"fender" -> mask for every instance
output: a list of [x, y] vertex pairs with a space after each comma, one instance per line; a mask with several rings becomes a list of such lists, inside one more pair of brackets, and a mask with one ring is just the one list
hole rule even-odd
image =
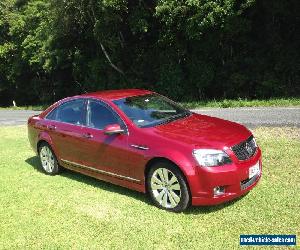
[[36, 147], [40, 141], [46, 141], [51, 147], [55, 154], [55, 155], [60, 162], [60, 158], [55, 146], [50, 135], [45, 131], [41, 131], [38, 136]]
[[[190, 176], [194, 176], [197, 174], [195, 166], [191, 164], [191, 159], [187, 157], [188, 155], [178, 150], [160, 149], [153, 151], [149, 152], [149, 155], [146, 156], [148, 160], [147, 162], [148, 162], [152, 159], [157, 158], [164, 158], [169, 160], [178, 166], [183, 173], [187, 178]], [[192, 152], [191, 154], [190, 158], [191, 156], [192, 158]]]

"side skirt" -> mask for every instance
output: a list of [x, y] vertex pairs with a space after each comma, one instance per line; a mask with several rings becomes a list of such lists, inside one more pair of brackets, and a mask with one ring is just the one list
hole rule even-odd
[[129, 177], [98, 169], [80, 164], [63, 159], [59, 159], [62, 166], [66, 168], [95, 178], [101, 180], [105, 181], [121, 186], [141, 192], [145, 193], [146, 192], [144, 182], [143, 180], [139, 180]]

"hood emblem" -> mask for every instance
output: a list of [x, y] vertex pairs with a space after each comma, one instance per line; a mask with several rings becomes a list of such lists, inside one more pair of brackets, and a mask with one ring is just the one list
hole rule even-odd
[[247, 152], [251, 155], [253, 152], [253, 150], [250, 144], [248, 143], [246, 143], [245, 146]]

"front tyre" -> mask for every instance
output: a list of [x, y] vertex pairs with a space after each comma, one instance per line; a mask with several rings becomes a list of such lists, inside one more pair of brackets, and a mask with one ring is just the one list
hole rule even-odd
[[188, 186], [183, 175], [179, 169], [174, 165], [168, 162], [158, 162], [152, 166], [147, 176], [147, 187], [151, 198], [157, 207], [174, 212], [181, 212], [185, 210], [189, 206], [190, 202], [190, 195], [189, 191]]
[[58, 164], [57, 159], [53, 151], [48, 143], [44, 142], [40, 144], [38, 149], [40, 161], [42, 166], [42, 168], [46, 174], [51, 175], [56, 175], [60, 170], [60, 168]]

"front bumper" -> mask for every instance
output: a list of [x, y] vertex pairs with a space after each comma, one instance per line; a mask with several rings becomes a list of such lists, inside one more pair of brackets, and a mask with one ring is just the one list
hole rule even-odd
[[[262, 171], [262, 167], [261, 152], [259, 148], [255, 155], [249, 159], [245, 161], [235, 161], [229, 165], [218, 167], [205, 168], [197, 166], [197, 176], [192, 177], [190, 181], [190, 185], [192, 196], [192, 205], [214, 205], [222, 203], [234, 199], [243, 195], [249, 191], [256, 186], [261, 177]], [[249, 179], [249, 168], [257, 163], [259, 161], [260, 170], [258, 174]], [[213, 189], [219, 186], [224, 187], [225, 190], [223, 194], [219, 195], [214, 195]]]

